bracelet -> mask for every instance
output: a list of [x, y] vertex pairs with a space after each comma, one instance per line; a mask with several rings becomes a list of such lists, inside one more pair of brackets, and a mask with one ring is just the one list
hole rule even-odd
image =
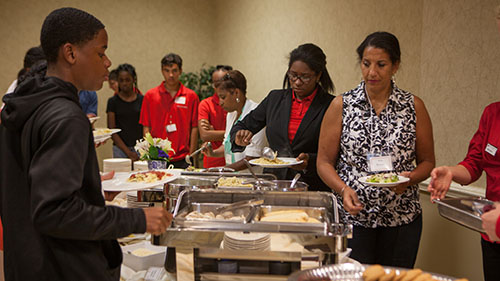
[[344, 186], [340, 192], [340, 196], [343, 197], [343, 194], [346, 187]]

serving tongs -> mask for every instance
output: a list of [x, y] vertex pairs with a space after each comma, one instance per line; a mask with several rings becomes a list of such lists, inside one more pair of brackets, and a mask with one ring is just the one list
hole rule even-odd
[[212, 146], [211, 142], [208, 142], [203, 148], [203, 146], [198, 149], [192, 153], [187, 155], [186, 154], [185, 160], [189, 166], [192, 166], [193, 162], [192, 164], [191, 158], [198, 154], [199, 153], [205, 148], [210, 149], [212, 148]]
[[462, 203], [462, 204], [472, 208], [472, 210], [477, 213], [476, 214], [480, 216], [485, 213], [493, 209], [494, 209], [493, 204], [494, 204], [492, 201], [482, 198], [478, 199], [472, 199], [474, 200], [468, 199], [463, 199], [459, 202]]
[[252, 219], [259, 208], [264, 202], [264, 200], [262, 199], [253, 199], [249, 200], [240, 201], [221, 207], [220, 207], [214, 210], [214, 215], [216, 216], [223, 213], [228, 211], [232, 211], [246, 208], [250, 208], [250, 212], [249, 213], [245, 219], [245, 223], [249, 223]]

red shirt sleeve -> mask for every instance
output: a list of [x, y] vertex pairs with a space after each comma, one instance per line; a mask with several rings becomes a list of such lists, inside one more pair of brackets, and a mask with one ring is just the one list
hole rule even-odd
[[208, 100], [210, 98], [208, 98], [203, 100], [199, 103], [198, 110], [198, 120], [204, 119], [209, 120], [210, 106]]
[[471, 140], [469, 146], [467, 155], [465, 159], [461, 162], [459, 164], [464, 166], [469, 172], [471, 176], [471, 182], [477, 181], [481, 175], [483, 170], [482, 161], [483, 157], [484, 145], [487, 134], [488, 113], [486, 108], [482, 115], [478, 129]]
[[149, 117], [149, 97], [147, 92], [145, 96], [144, 96], [141, 108], [140, 117], [140, 124], [146, 127], [151, 127], [151, 121]]

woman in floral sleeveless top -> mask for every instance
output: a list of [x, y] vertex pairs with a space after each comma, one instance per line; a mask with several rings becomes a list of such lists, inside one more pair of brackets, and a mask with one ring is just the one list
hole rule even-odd
[[[386, 32], [377, 32], [368, 36], [357, 49], [364, 81], [355, 88], [333, 101], [322, 122], [317, 163], [319, 175], [337, 194], [343, 220], [354, 225], [353, 237], [348, 243], [352, 251], [351, 257], [362, 263], [387, 265], [411, 268], [414, 264], [418, 249], [422, 227], [421, 207], [419, 203], [418, 183], [427, 178], [435, 164], [431, 121], [422, 100], [408, 92], [399, 89], [391, 79], [398, 69], [400, 62], [399, 42], [395, 36]], [[390, 187], [371, 186], [361, 181], [361, 177], [385, 170], [410, 178], [408, 182]]]

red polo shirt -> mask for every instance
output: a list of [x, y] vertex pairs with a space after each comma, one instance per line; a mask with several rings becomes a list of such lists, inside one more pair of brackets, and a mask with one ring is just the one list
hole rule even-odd
[[[226, 124], [226, 116], [227, 112], [223, 110], [219, 103], [219, 97], [215, 92], [214, 95], [205, 99], [200, 102], [198, 112], [198, 120], [204, 119], [208, 120], [215, 130], [225, 130]], [[203, 162], [204, 168], [217, 167], [221, 166], [225, 166], [225, 161], [224, 157], [210, 157], [204, 156]], [[213, 141], [212, 144], [214, 150], [222, 145], [222, 141]]]
[[288, 129], [288, 137], [291, 144], [293, 140], [299, 127], [301, 122], [313, 100], [317, 92], [317, 87], [311, 95], [301, 100], [297, 99], [294, 92], [292, 98], [292, 104], [291, 108], [289, 124]]
[[164, 81], [158, 86], [149, 90], [144, 97], [141, 110], [140, 123], [144, 126], [150, 127], [151, 135], [156, 138], [169, 139], [172, 143], [172, 147], [175, 151], [175, 154], [171, 154], [173, 161], [183, 160], [189, 153], [190, 145], [190, 135], [192, 127], [197, 127], [197, 119], [199, 99], [196, 93], [192, 90], [186, 87], [181, 83], [180, 87], [173, 99], [164, 86]]

